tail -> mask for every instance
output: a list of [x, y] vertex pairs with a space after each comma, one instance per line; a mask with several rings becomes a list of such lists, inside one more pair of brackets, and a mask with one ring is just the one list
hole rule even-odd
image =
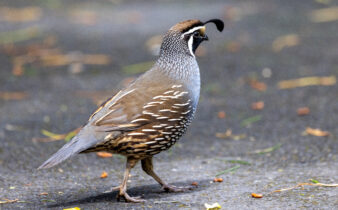
[[85, 126], [71, 141], [66, 144], [58, 151], [51, 157], [41, 165], [38, 169], [49, 168], [54, 166], [77, 154], [85, 150], [98, 143], [98, 141], [94, 136], [92, 131], [91, 133], [89, 128], [87, 130]]

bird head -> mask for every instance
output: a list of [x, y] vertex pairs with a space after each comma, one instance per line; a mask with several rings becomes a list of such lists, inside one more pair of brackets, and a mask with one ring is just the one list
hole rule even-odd
[[161, 47], [161, 51], [171, 51], [171, 53], [182, 53], [182, 52], [194, 57], [195, 52], [198, 47], [204, 40], [208, 40], [208, 36], [206, 34], [206, 23], [214, 23], [220, 32], [224, 29], [224, 22], [218, 19], [212, 19], [203, 23], [199, 20], [188, 20], [178, 23], [169, 29], [168, 33], [164, 36], [163, 41]]

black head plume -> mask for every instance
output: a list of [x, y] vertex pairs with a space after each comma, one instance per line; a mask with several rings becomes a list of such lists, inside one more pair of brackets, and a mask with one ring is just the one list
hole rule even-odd
[[207, 25], [206, 24], [211, 22], [215, 24], [218, 30], [218, 31], [222, 32], [224, 28], [224, 24], [222, 20], [218, 19], [212, 19], [203, 23], [205, 24], [203, 25]]

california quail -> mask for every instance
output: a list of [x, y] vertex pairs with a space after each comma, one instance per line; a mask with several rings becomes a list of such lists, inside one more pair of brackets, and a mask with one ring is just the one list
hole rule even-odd
[[203, 23], [198, 20], [189, 20], [178, 23], [171, 28], [165, 35], [161, 46], [159, 58], [152, 68], [141, 76], [126, 88], [118, 93], [103, 104], [92, 114], [87, 123], [74, 138], [38, 168], [48, 168], [54, 166], [76, 154], [100, 151], [107, 151], [127, 156], [127, 163], [123, 181], [121, 185], [114, 189], [119, 189], [118, 198], [123, 196], [126, 201], [137, 202], [142, 202], [143, 200], [129, 196], [126, 191], [126, 185], [130, 171], [140, 159], [144, 171], [151, 176], [167, 191], [177, 192], [186, 189], [168, 185], [153, 172], [152, 156], [170, 148], [185, 132], [194, 115], [199, 98], [200, 90], [200, 77], [199, 68], [194, 53], [201, 42], [208, 39], [205, 33], [205, 24], [210, 22], [214, 23], [219, 31], [223, 31], [224, 25], [220, 19], [213, 19]]

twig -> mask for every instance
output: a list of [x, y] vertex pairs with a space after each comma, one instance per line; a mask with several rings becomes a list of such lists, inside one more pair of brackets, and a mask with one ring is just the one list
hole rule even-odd
[[273, 191], [272, 193], [279, 192], [287, 191], [290, 190], [294, 189], [298, 187], [302, 187], [302, 188], [307, 185], [312, 186], [330, 187], [338, 187], [338, 184], [332, 184], [316, 183], [298, 183], [298, 184], [292, 187], [286, 188], [281, 189]]

